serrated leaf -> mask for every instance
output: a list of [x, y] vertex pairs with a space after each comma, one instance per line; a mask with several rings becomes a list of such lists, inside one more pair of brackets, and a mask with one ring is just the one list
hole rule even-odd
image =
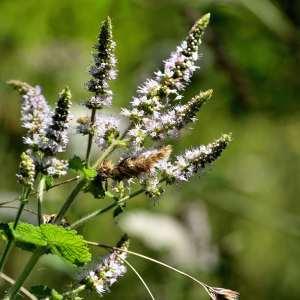
[[31, 244], [38, 247], [43, 247], [47, 246], [47, 242], [44, 238], [41, 231], [40, 227], [27, 223], [20, 223], [14, 230], [13, 227], [13, 223], [9, 223], [9, 227], [14, 238], [17, 242], [22, 243]]
[[87, 245], [82, 236], [78, 235], [75, 230], [70, 230], [66, 229], [61, 226], [50, 224], [44, 224], [40, 226], [43, 235], [52, 253], [60, 256], [74, 264], [78, 265], [82, 265], [87, 262], [91, 261], [91, 255], [87, 246]]
[[13, 223], [9, 223], [9, 228], [15, 241], [17, 246], [26, 250], [32, 250], [37, 247], [47, 247], [51, 253], [58, 255], [76, 265], [82, 265], [91, 260], [91, 255], [86, 243], [81, 235], [78, 235], [75, 230], [69, 230], [61, 226], [50, 224], [44, 224], [40, 226], [36, 226], [26, 223], [21, 223], [13, 230]]

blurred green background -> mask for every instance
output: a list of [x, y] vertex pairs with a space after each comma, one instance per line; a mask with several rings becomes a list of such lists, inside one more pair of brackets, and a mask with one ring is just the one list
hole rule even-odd
[[[113, 21], [119, 70], [118, 80], [114, 84], [114, 111], [126, 105], [139, 85], [154, 71], [183, 38], [195, 20], [206, 12], [212, 12], [212, 20], [202, 47], [201, 67], [185, 95], [191, 95], [202, 89], [213, 88], [215, 92], [212, 101], [204, 107], [198, 122], [179, 139], [173, 142], [175, 154], [189, 146], [208, 142], [216, 138], [223, 132], [233, 132], [234, 142], [210, 171], [191, 182], [170, 188], [157, 204], [143, 197], [133, 200], [117, 223], [110, 214], [88, 224], [79, 230], [90, 240], [114, 243], [124, 230], [132, 236], [132, 249], [166, 261], [215, 286], [220, 286], [238, 290], [243, 300], [257, 299], [299, 299], [300, 228], [300, 107], [298, 94], [300, 90], [300, 1], [296, 0], [194, 0], [118, 0], [114, 1], [96, 0], [25, 0], [0, 0], [0, 6], [0, 201], [12, 200], [19, 191], [15, 176], [19, 154], [23, 149], [19, 116], [19, 98], [4, 82], [10, 79], [18, 79], [42, 86], [49, 102], [54, 103], [58, 91], [67, 84], [72, 89], [74, 108], [88, 97], [83, 85], [88, 79], [88, 67], [91, 61], [91, 48], [95, 42], [100, 22], [109, 14]], [[201, 289], [190, 281], [151, 263], [132, 257], [130, 261], [141, 273], [159, 300], [208, 299]], [[25, 286], [44, 283], [61, 291], [71, 284], [74, 271], [67, 263], [48, 255], [42, 259]], [[149, 299], [135, 275], [129, 271], [126, 277], [114, 286], [107, 299]], [[81, 195], [67, 217], [72, 221], [94, 208], [104, 206], [106, 202]], [[14, 278], [19, 274], [29, 254], [15, 249], [5, 272]], [[46, 203], [48, 212], [55, 212], [72, 186], [68, 186], [49, 193]], [[14, 210], [3, 207], [0, 211], [0, 221], [13, 219]], [[72, 145], [70, 152], [79, 152], [86, 142]], [[32, 214], [24, 213], [24, 220], [33, 221]], [[86, 294], [85, 299], [97, 299], [97, 294]], [[8, 287], [1, 281], [1, 291]], [[104, 251], [94, 250], [100, 255]]]

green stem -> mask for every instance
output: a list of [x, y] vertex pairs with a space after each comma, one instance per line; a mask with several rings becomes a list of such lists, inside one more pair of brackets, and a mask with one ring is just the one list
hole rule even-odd
[[13, 241], [11, 238], [6, 245], [6, 246], [3, 252], [0, 263], [0, 271], [2, 272], [6, 263], [8, 257], [12, 249]]
[[118, 202], [115, 202], [102, 209], [99, 209], [89, 214], [88, 214], [80, 219], [76, 221], [71, 225], [70, 224], [70, 228], [75, 228], [95, 217], [104, 213], [112, 209], [118, 205]]
[[[72, 204], [76, 197], [79, 193], [85, 184], [85, 180], [81, 180], [77, 185], [63, 205], [54, 221], [55, 224], [58, 224], [62, 219], [69, 208]], [[106, 148], [98, 159], [93, 166], [94, 167], [95, 167], [105, 159], [110, 153], [114, 151], [114, 149], [118, 146], [120, 141], [125, 137], [130, 127], [128, 127], [128, 129], [124, 132], [120, 138], [112, 142], [109, 147]]]
[[[93, 128], [92, 128], [91, 129], [91, 133], [90, 131], [88, 138], [88, 143], [86, 155], [86, 162], [88, 166], [89, 164], [90, 155], [91, 151], [93, 138], [94, 135], [93, 132]], [[96, 109], [94, 108], [92, 109], [91, 118], [91, 127], [92, 127], [94, 127], [93, 126], [95, 122], [96, 113]]]
[[74, 296], [78, 295], [78, 294], [86, 289], [86, 285], [84, 284], [79, 286], [73, 290], [63, 293], [63, 296], [72, 296], [76, 295]]
[[40, 226], [43, 222], [42, 205], [44, 193], [45, 184], [45, 180], [46, 180], [45, 176], [42, 176], [39, 183], [38, 187], [37, 196], [37, 202], [38, 208], [37, 206], [38, 218], [38, 223]]
[[39, 248], [34, 252], [29, 261], [25, 267], [21, 274], [18, 278], [13, 286], [9, 289], [8, 294], [6, 298], [3, 299], [7, 300], [12, 300], [16, 299], [18, 292], [25, 281], [40, 258], [44, 252], [45, 249], [43, 248]]
[[135, 197], [145, 191], [143, 190], [145, 189], [141, 189], [119, 200], [117, 200], [104, 208], [99, 209], [89, 214], [74, 222], [70, 227], [71, 228], [75, 228], [98, 216], [114, 208], [130, 199]]
[[119, 141], [120, 140], [114, 140], [102, 153], [95, 163], [94, 163], [93, 167], [97, 167], [106, 157], [110, 155], [110, 153], [112, 153], [117, 146]]
[[[14, 230], [17, 226], [21, 217], [23, 211], [27, 202], [27, 200], [29, 193], [29, 189], [23, 189], [23, 190], [20, 201], [21, 201], [20, 204], [14, 223], [13, 228]], [[13, 243], [13, 239], [10, 239], [7, 244], [2, 255], [0, 262], [0, 272], [2, 272], [5, 265], [8, 257], [12, 249]]]
[[54, 221], [55, 224], [58, 224], [63, 218], [65, 214], [74, 201], [76, 197], [79, 193], [85, 184], [85, 180], [81, 180], [76, 186], [71, 193], [61, 208]]
[[130, 130], [131, 126], [129, 126], [120, 137], [116, 139], [105, 149], [97, 160], [94, 164], [93, 167], [97, 167], [106, 157], [110, 155], [125, 137], [129, 130]]
[[[55, 184], [50, 187], [46, 188], [44, 188], [44, 192], [47, 191], [51, 190], [55, 188], [72, 182], [76, 181], [80, 179], [80, 176], [79, 175], [74, 177]], [[37, 190], [36, 192], [30, 193], [29, 197], [30, 196], [33, 196], [37, 194]], [[18, 201], [16, 200], [18, 199], [9, 201], [10, 202]], [[2, 203], [0, 203], [0, 207], [2, 204]], [[6, 203], [4, 202], [3, 202], [4, 205]]]

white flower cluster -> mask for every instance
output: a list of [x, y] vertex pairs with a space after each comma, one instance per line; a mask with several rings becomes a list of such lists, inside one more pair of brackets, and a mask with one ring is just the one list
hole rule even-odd
[[121, 119], [111, 116], [103, 115], [97, 116], [95, 121], [92, 126], [91, 122], [88, 117], [80, 117], [77, 121], [78, 124], [76, 128], [77, 132], [83, 135], [87, 135], [92, 133], [95, 139], [96, 145], [101, 149], [103, 149], [110, 144], [113, 139], [118, 137], [121, 125]]
[[174, 106], [173, 109], [166, 112], [154, 112], [151, 117], [145, 117], [143, 121], [145, 127], [148, 133], [152, 138], [157, 139], [163, 139], [167, 137], [174, 137], [178, 136], [180, 130], [185, 127], [188, 123], [197, 121], [196, 114], [200, 109], [203, 103], [207, 101], [212, 95], [212, 90], [205, 91], [207, 92], [202, 92], [198, 95], [193, 98], [185, 104], [179, 104]]
[[94, 56], [94, 60], [95, 64], [90, 68], [90, 75], [93, 77], [87, 82], [87, 87], [89, 91], [95, 94], [86, 102], [86, 106], [91, 109], [99, 109], [105, 106], [110, 106], [112, 102], [112, 98], [113, 94], [111, 90], [109, 85], [109, 81], [115, 79], [117, 74], [116, 69], [116, 59], [114, 53], [115, 43], [112, 38], [112, 29], [111, 22], [108, 17], [107, 20], [102, 23], [98, 40], [98, 44], [95, 46], [96, 50]]
[[95, 124], [95, 142], [99, 148], [103, 149], [104, 148], [115, 138], [119, 137], [120, 121], [118, 118], [110, 116], [104, 116], [106, 117], [97, 118]]
[[42, 166], [43, 173], [44, 173], [50, 176], [57, 177], [63, 176], [66, 175], [68, 167], [68, 163], [67, 161], [58, 159], [52, 156], [46, 156], [42, 161], [41, 168]]
[[[31, 148], [26, 151], [26, 155], [34, 162], [36, 171], [40, 171], [45, 174], [57, 177], [66, 174], [67, 167], [67, 163], [54, 157], [56, 153], [65, 151], [68, 141], [67, 131], [69, 127], [70, 114], [69, 111], [71, 103], [70, 101], [71, 95], [69, 89], [64, 89], [60, 94], [55, 112], [50, 109], [45, 98], [42, 94], [40, 87], [33, 87], [23, 82], [17, 81], [10, 81], [9, 83], [17, 89], [22, 96], [21, 113], [21, 119], [22, 125], [27, 131], [23, 141]], [[17, 174], [20, 182], [23, 181], [19, 174]], [[23, 157], [21, 157], [21, 166]]]
[[79, 276], [80, 282], [85, 284], [89, 287], [96, 290], [98, 294], [102, 295], [106, 293], [110, 292], [110, 287], [122, 277], [127, 271], [124, 261], [127, 257], [127, 253], [123, 250], [128, 250], [128, 241], [126, 238], [126, 241], [122, 240], [118, 245], [118, 249], [116, 248], [109, 254], [103, 257], [100, 262], [96, 263], [89, 267], [84, 269], [84, 270]]
[[133, 128], [129, 135], [133, 141], [133, 146], [142, 144], [135, 140], [134, 132], [136, 131], [138, 135], [136, 139], [141, 140], [141, 136], [145, 136], [149, 135], [155, 138], [163, 138], [168, 135], [176, 135], [179, 130], [175, 128], [181, 126], [184, 115], [190, 113], [186, 106], [182, 105], [175, 105], [183, 98], [180, 94], [189, 82], [194, 72], [198, 67], [195, 64], [198, 59], [198, 50], [204, 30], [208, 24], [210, 15], [208, 14], [203, 17], [194, 25], [185, 41], [183, 41], [176, 51], [171, 54], [170, 58], [165, 61], [163, 70], [155, 73], [153, 79], [148, 79], [138, 90], [137, 95], [131, 102], [131, 109], [123, 109], [122, 114], [128, 117], [134, 123], [136, 128]]
[[33, 148], [41, 148], [45, 144], [46, 138], [45, 139], [47, 129], [51, 123], [53, 114], [48, 105], [45, 98], [42, 94], [41, 88], [38, 86], [34, 87], [28, 86], [27, 91], [22, 94], [21, 115], [21, 119], [22, 125], [27, 131], [26, 135], [23, 139], [25, 144], [26, 144]]
[[169, 182], [178, 181], [185, 181], [189, 180], [192, 176], [202, 171], [219, 157], [224, 149], [225, 149], [231, 140], [231, 136], [224, 133], [221, 137], [214, 142], [205, 146], [203, 145], [186, 151], [181, 155], [177, 156], [175, 162], [162, 162], [159, 167], [159, 169], [166, 177]]

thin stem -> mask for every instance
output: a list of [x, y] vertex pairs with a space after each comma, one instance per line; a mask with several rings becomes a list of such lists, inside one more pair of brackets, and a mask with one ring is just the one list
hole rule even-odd
[[12, 249], [13, 241], [11, 238], [6, 245], [6, 246], [3, 252], [0, 263], [0, 271], [2, 272], [6, 263], [8, 257]]
[[[25, 288], [22, 286], [20, 289], [21, 292], [30, 299], [33, 300], [38, 300], [38, 298], [37, 298], [32, 294]], [[7, 275], [1, 272], [0, 273], [0, 277], [4, 280], [12, 285], [15, 284], [15, 280], [10, 277]]]
[[14, 230], [17, 226], [21, 217], [23, 211], [25, 207], [26, 203], [25, 201], [22, 201], [20, 204], [16, 217], [14, 223], [13, 228]]
[[[80, 179], [80, 176], [79, 175], [74, 177], [63, 181], [55, 184], [48, 188], [46, 189], [45, 187], [44, 191], [48, 191], [55, 188], [66, 184], [71, 183]], [[32, 193], [31, 192], [30, 196], [33, 196], [37, 194], [37, 191]], [[11, 202], [15, 201], [17, 200], [13, 200]], [[0, 205], [1, 207], [1, 202]]]
[[5, 206], [7, 204], [9, 204], [17, 201], [20, 199], [13, 199], [15, 200], [3, 201], [5, 202], [0, 202], [0, 207]]
[[78, 294], [86, 289], [86, 285], [84, 284], [79, 286], [73, 290], [63, 293], [63, 296], [69, 296], [78, 295]]
[[180, 274], [190, 279], [201, 286], [202, 287], [207, 291], [210, 286], [200, 281], [194, 277], [176, 268], [165, 263], [155, 259], [136, 252], [125, 249], [120, 248], [102, 244], [100, 243], [88, 241], [87, 242], [86, 240], [87, 244], [104, 248], [104, 249], [108, 249], [125, 252], [132, 255], [136, 256], [155, 263], [164, 267], [172, 270], [179, 274]]
[[86, 155], [86, 162], [88, 166], [89, 164], [90, 155], [91, 151], [93, 138], [94, 135], [93, 130], [93, 126], [95, 122], [96, 113], [96, 109], [94, 107], [92, 110], [91, 116], [91, 120], [90, 125], [91, 123], [91, 129], [92, 129], [90, 133], [89, 134], [88, 139], [88, 143]]
[[[20, 205], [14, 222], [13, 229], [15, 229], [16, 228], [18, 224], [23, 211], [27, 202], [27, 200], [29, 193], [29, 189], [27, 188], [23, 188], [23, 191], [20, 200]], [[13, 244], [13, 239], [10, 239], [7, 244], [2, 255], [0, 262], [0, 272], [2, 272], [8, 257], [11, 251]]]
[[38, 185], [37, 196], [37, 202], [38, 220], [38, 225], [41, 225], [43, 222], [42, 205], [44, 192], [45, 182], [46, 179], [45, 176], [42, 176]]
[[114, 140], [102, 153], [95, 163], [94, 163], [93, 167], [95, 167], [101, 163], [104, 159], [110, 155], [125, 137], [129, 130], [130, 130], [131, 126], [129, 126], [118, 139]]
[[75, 228], [98, 216], [106, 212], [127, 201], [128, 200], [133, 198], [137, 196], [145, 191], [146, 190], [142, 188], [119, 200], [117, 198], [116, 201], [107, 206], [107, 207], [96, 210], [94, 212], [90, 213], [78, 220], [73, 223], [70, 227], [71, 228]]
[[102, 161], [114, 151], [118, 143], [116, 142], [120, 140], [114, 140], [102, 153], [95, 163], [94, 162], [93, 167], [95, 167], [99, 165]]
[[149, 287], [137, 270], [136, 270], [134, 266], [129, 263], [126, 259], [123, 259], [119, 254], [118, 256], [124, 263], [128, 265], [128, 266], [136, 275], [142, 283], [147, 291], [152, 300], [155, 300], [155, 298], [152, 293]]
[[48, 188], [48, 190], [58, 187], [65, 184], [71, 183], [80, 179], [80, 178], [79, 174], [78, 176], [76, 176], [72, 178], [68, 179], [53, 185], [52, 186]]
[[85, 180], [81, 180], [76, 186], [71, 193], [61, 208], [54, 221], [55, 224], [58, 224], [62, 219], [69, 208], [72, 204], [76, 197], [79, 193], [85, 184]]
[[7, 300], [12, 300], [16, 299], [18, 292], [25, 281], [29, 275], [41, 256], [44, 252], [45, 249], [41, 248], [39, 248], [34, 252], [29, 261], [25, 267], [21, 274], [18, 278], [13, 286], [9, 289], [8, 294], [6, 298], [3, 299]]
[[70, 228], [75, 228], [79, 226], [93, 218], [106, 212], [110, 210], [118, 205], [118, 202], [114, 202], [106, 207], [95, 211], [89, 214], [88, 214], [80, 219], [76, 221], [71, 225], [70, 224]]
[[97, 246], [102, 248], [107, 249], [125, 252], [132, 255], [136, 256], [155, 263], [173, 271], [181, 275], [190, 279], [204, 288], [206, 292], [207, 292], [210, 296], [209, 291], [210, 286], [207, 284], [199, 280], [193, 276], [178, 269], [163, 262], [148, 256], [144, 255], [140, 253], [121, 248], [117, 247], [113, 247], [111, 246], [89, 241], [86, 241], [86, 243], [93, 246]]
[[[25, 208], [22, 210], [37, 216], [38, 215], [35, 211]], [[15, 210], [19, 209], [18, 207], [5, 205], [1, 207], [11, 209]]]

